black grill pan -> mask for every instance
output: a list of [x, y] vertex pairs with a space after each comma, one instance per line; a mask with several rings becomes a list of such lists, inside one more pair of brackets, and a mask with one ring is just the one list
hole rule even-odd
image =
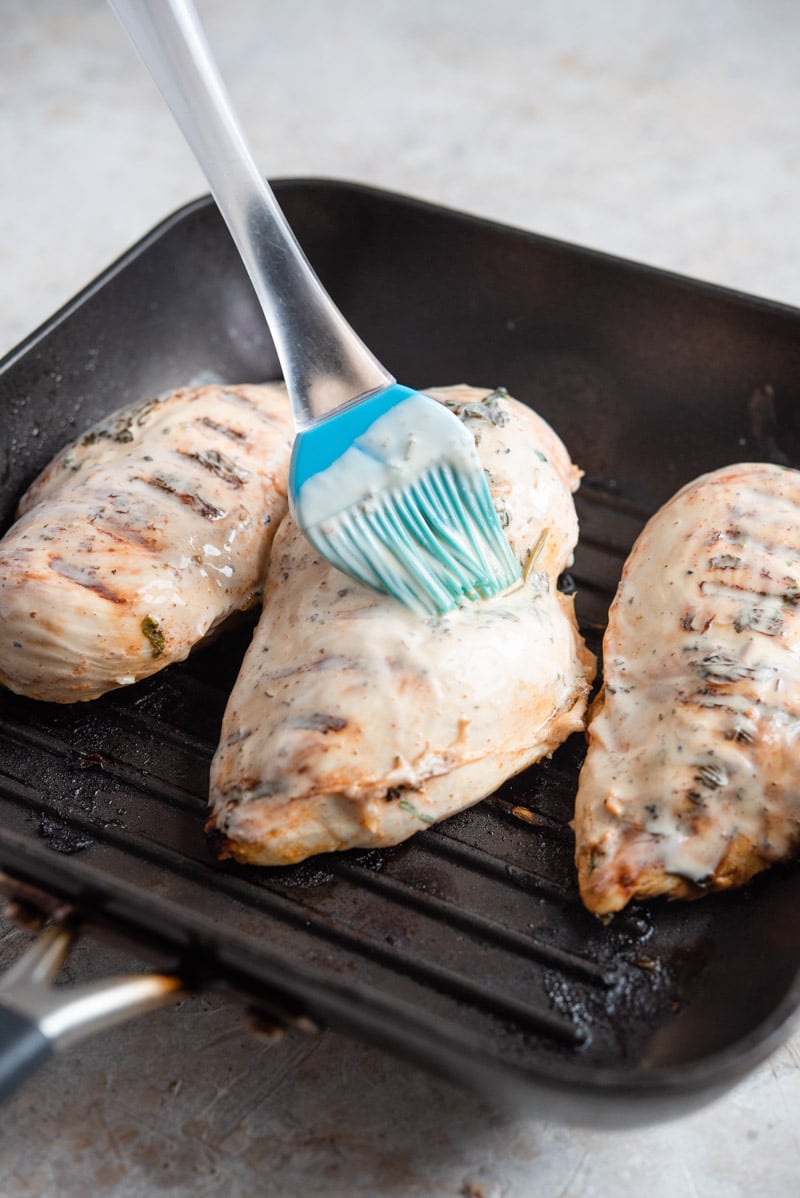
[[[0, 869], [178, 965], [196, 984], [223, 978], [260, 1006], [365, 1038], [493, 1097], [570, 1121], [619, 1126], [684, 1113], [724, 1091], [790, 1034], [800, 999], [800, 950], [792, 918], [800, 898], [800, 872], [778, 868], [739, 892], [690, 904], [635, 904], [606, 927], [584, 912], [577, 898], [569, 823], [583, 746], [580, 736], [476, 807], [392, 850], [319, 858], [290, 870], [258, 870], [211, 862], [203, 836], [208, 769], [226, 698], [249, 636], [246, 627], [152, 679], [89, 704], [48, 706], [0, 692]], [[796, 465], [800, 457], [800, 312], [361, 186], [327, 181], [285, 181], [275, 189], [306, 251], [345, 314], [397, 376], [414, 386], [464, 381], [507, 388], [553, 424], [587, 474], [577, 500], [583, 535], [572, 575], [582, 627], [595, 651], [625, 555], [647, 516], [689, 478], [725, 463], [758, 458]], [[120, 404], [188, 382], [276, 378], [277, 360], [254, 297], [214, 205], [204, 198], [167, 220], [0, 364], [0, 520], [7, 526], [20, 492], [67, 439]]]

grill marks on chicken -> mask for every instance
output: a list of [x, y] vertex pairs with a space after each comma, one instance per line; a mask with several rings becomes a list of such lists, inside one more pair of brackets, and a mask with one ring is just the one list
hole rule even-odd
[[226, 510], [211, 503], [194, 486], [192, 481], [175, 476], [168, 476], [160, 473], [145, 477], [137, 476], [136, 480], [175, 497], [178, 501], [191, 509], [202, 518], [210, 522], [221, 520], [226, 514]]
[[648, 523], [632, 550], [611, 608], [604, 646], [605, 684], [591, 714], [588, 752], [579, 783], [575, 823], [579, 882], [585, 905], [600, 915], [617, 911], [633, 897], [686, 897], [739, 885], [770, 864], [793, 857], [800, 847], [800, 811], [796, 766], [800, 747], [800, 472], [765, 463], [728, 466], [686, 486]]
[[0, 683], [29, 697], [59, 702], [94, 698], [115, 687], [133, 682], [187, 656], [192, 647], [233, 613], [257, 602], [273, 536], [287, 509], [287, 476], [293, 428], [283, 385], [186, 388], [112, 414], [58, 454], [33, 483], [20, 502], [17, 521], [0, 542]]
[[249, 472], [241, 467], [231, 458], [215, 449], [211, 448], [192, 452], [184, 451], [184, 455], [221, 479], [232, 488], [239, 489], [246, 483], [249, 477]]
[[391, 845], [491, 793], [501, 781], [551, 752], [581, 724], [595, 664], [576, 628], [572, 601], [556, 589], [557, 576], [570, 563], [578, 532], [572, 495], [580, 476], [556, 434], [534, 412], [504, 395], [464, 386], [429, 392], [459, 414], [473, 434], [507, 538], [526, 569], [527, 582], [513, 592], [425, 621], [388, 596], [380, 595], [343, 576], [316, 555], [289, 516], [284, 520], [273, 547], [262, 616], [227, 707], [211, 778], [210, 845], [218, 856], [264, 865], [289, 864], [316, 853], [353, 847]]

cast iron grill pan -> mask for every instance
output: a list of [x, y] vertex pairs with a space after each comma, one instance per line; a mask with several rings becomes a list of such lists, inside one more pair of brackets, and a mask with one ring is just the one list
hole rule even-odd
[[[489, 800], [392, 850], [321, 857], [287, 870], [258, 870], [210, 861], [203, 834], [209, 768], [226, 699], [251, 632], [246, 626], [152, 679], [88, 704], [47, 706], [0, 692], [0, 867], [163, 954], [175, 956], [194, 980], [225, 979], [268, 1011], [289, 1012], [361, 1036], [492, 1096], [565, 1118], [604, 1124], [647, 1120], [689, 1110], [726, 1089], [789, 1034], [799, 1001], [798, 954], [791, 913], [800, 897], [798, 871], [776, 869], [739, 892], [690, 904], [635, 904], [605, 927], [584, 911], [576, 895], [570, 824], [583, 738], [505, 785]], [[411, 386], [462, 381], [507, 388], [550, 420], [587, 474], [578, 498], [582, 534], [574, 569], [561, 585], [577, 587], [580, 623], [595, 652], [625, 556], [647, 516], [686, 480], [737, 459], [797, 463], [800, 312], [363, 187], [335, 182], [289, 181], [276, 185], [281, 202], [326, 285], [378, 356]], [[21, 491], [66, 439], [125, 402], [193, 381], [255, 381], [278, 376], [276, 357], [252, 292], [212, 203], [201, 199], [166, 221], [0, 365], [0, 518], [6, 527]]]

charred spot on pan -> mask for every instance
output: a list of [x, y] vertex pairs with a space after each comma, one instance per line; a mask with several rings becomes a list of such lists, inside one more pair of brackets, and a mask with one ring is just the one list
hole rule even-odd
[[83, 770], [95, 768], [105, 768], [107, 763], [105, 758], [102, 753], [95, 751], [89, 751], [78, 754], [77, 765], [79, 769]]
[[182, 455], [193, 461], [228, 485], [236, 489], [240, 488], [246, 483], [250, 476], [249, 472], [240, 467], [230, 458], [214, 449], [208, 449], [200, 451], [190, 452], [181, 451]]
[[93, 844], [93, 838], [70, 827], [64, 821], [46, 814], [41, 814], [37, 832], [46, 842], [49, 848], [57, 852], [67, 855], [71, 855], [82, 851]]
[[143, 618], [141, 624], [141, 628], [144, 635], [151, 645], [153, 658], [157, 658], [161, 656], [165, 650], [166, 640], [163, 630], [159, 622], [154, 618], [148, 615]]

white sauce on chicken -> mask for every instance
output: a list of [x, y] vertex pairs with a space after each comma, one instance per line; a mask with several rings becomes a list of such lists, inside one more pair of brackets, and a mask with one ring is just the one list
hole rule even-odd
[[794, 855], [800, 844], [800, 800], [798, 796], [798, 750], [800, 746], [800, 473], [772, 464], [733, 465], [698, 479], [683, 489], [649, 522], [633, 548], [611, 608], [604, 646], [605, 684], [590, 724], [588, 753], [580, 779], [575, 822], [579, 876], [584, 902], [598, 914], [619, 910], [631, 897], [664, 894], [681, 896], [738, 885], [766, 866]]
[[19, 518], [0, 542], [0, 683], [28, 697], [56, 702], [92, 699], [115, 687], [127, 685], [187, 656], [193, 647], [234, 612], [258, 602], [272, 538], [287, 508], [287, 478], [293, 428], [288, 400], [282, 384], [188, 388], [115, 412], [61, 451], [30, 487], [19, 504]]
[[261, 618], [228, 704], [211, 774], [211, 845], [217, 855], [257, 864], [290, 864], [316, 853], [352, 847], [393, 844], [491, 793], [503, 780], [551, 752], [581, 725], [594, 664], [577, 630], [571, 599], [557, 591], [558, 574], [570, 563], [578, 532], [572, 495], [580, 476], [553, 430], [531, 410], [504, 395], [464, 386], [429, 392], [457, 413], [472, 434], [509, 542], [527, 572], [524, 584], [489, 601], [471, 604], [439, 618], [423, 619], [395, 600], [347, 578], [315, 553], [290, 516], [282, 523], [273, 548]]

